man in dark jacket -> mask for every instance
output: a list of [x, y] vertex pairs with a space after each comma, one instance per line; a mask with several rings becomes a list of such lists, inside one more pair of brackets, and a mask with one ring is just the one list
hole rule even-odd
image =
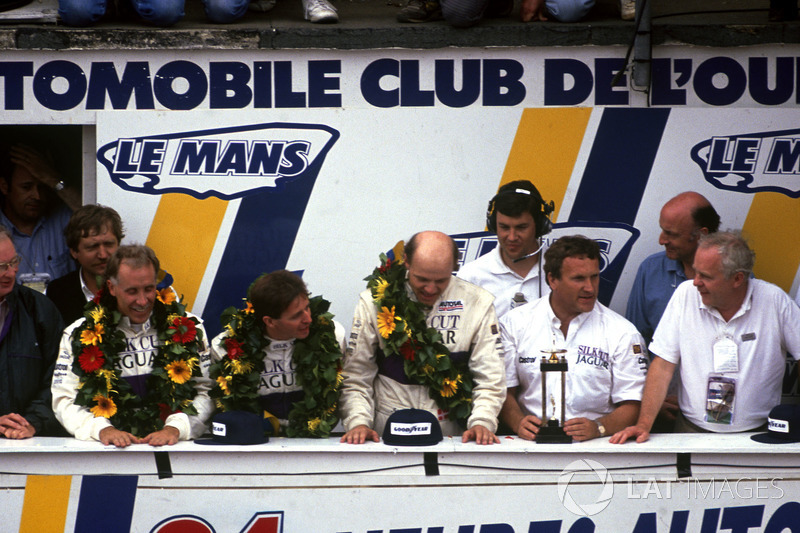
[[79, 269], [53, 281], [47, 287], [46, 294], [55, 304], [63, 318], [66, 326], [83, 317], [84, 307], [94, 296], [101, 287], [104, 274], [109, 259], [119, 246], [124, 236], [123, 227], [119, 214], [112, 208], [96, 204], [88, 204], [76, 209], [64, 230], [66, 241], [73, 259], [77, 262]]
[[20, 439], [40, 435], [58, 435], [63, 433], [52, 412], [50, 386], [63, 326], [63, 321], [55, 305], [45, 296], [29, 288], [16, 284], [16, 276], [20, 261], [8, 230], [0, 225], [0, 434], [6, 438]]

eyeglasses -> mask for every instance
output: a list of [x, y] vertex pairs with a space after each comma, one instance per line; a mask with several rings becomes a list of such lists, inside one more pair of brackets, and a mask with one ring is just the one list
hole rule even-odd
[[16, 255], [11, 261], [7, 262], [0, 262], [0, 274], [4, 274], [10, 269], [16, 269], [20, 265], [21, 259], [19, 255]]

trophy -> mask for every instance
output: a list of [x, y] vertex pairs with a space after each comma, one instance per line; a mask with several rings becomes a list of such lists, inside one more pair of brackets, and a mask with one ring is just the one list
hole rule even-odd
[[[542, 388], [542, 424], [536, 437], [536, 443], [572, 443], [572, 438], [565, 434], [563, 427], [565, 420], [565, 381], [568, 364], [564, 355], [567, 350], [554, 348], [541, 351], [545, 354], [549, 354], [549, 357], [543, 357], [540, 363]], [[561, 407], [560, 420], [556, 416], [556, 408], [555, 399], [551, 394], [549, 398], [552, 409], [552, 414], [548, 419], [546, 415], [547, 409], [547, 381], [548, 373], [560, 372], [561, 396]]]

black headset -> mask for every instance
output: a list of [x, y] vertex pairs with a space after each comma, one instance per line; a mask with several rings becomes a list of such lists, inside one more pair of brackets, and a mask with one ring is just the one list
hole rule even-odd
[[497, 234], [496, 222], [497, 214], [496, 207], [496, 203], [498, 199], [515, 195], [525, 195], [529, 199], [526, 211], [532, 214], [536, 228], [536, 237], [537, 239], [549, 233], [552, 229], [552, 223], [549, 216], [554, 210], [555, 206], [553, 201], [546, 203], [542, 198], [537, 189], [529, 182], [518, 182], [509, 183], [505, 186], [490, 200], [487, 208], [486, 219], [486, 225], [490, 232]]

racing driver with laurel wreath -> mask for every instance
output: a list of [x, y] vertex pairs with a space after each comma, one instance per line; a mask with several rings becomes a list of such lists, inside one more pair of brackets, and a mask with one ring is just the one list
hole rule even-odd
[[303, 279], [288, 271], [280, 270], [258, 277], [250, 287], [244, 309], [227, 308], [221, 318], [225, 330], [212, 341], [212, 363], [210, 374], [215, 383], [210, 395], [222, 411], [240, 410], [262, 414], [271, 424], [276, 435], [282, 430], [288, 437], [327, 437], [338, 422], [338, 406], [344, 329], [328, 311], [329, 303], [320, 296], [310, 297]]
[[394, 410], [413, 408], [427, 410], [438, 417], [444, 435], [462, 435], [463, 443], [472, 440], [479, 444], [500, 443], [495, 434], [498, 422], [497, 418], [506, 394], [504, 367], [493, 295], [487, 291], [452, 275], [457, 263], [458, 251], [451, 237], [441, 232], [426, 231], [415, 235], [406, 243], [403, 261], [391, 261], [382, 254], [382, 264], [368, 278], [368, 287], [359, 298], [345, 358], [341, 408], [346, 433], [340, 441], [359, 445], [367, 440], [378, 441], [388, 418]]
[[153, 250], [143, 245], [120, 246], [109, 260], [106, 270], [106, 287], [87, 305], [84, 316], [66, 329], [63, 335], [52, 383], [53, 408], [58, 421], [79, 440], [98, 440], [104, 444], [125, 447], [131, 444], [144, 443], [154, 446], [169, 445], [203, 435], [214, 406], [207, 393], [212, 385], [207, 373], [210, 361], [203, 325], [198, 318], [185, 312], [185, 306], [177, 301], [171, 286], [160, 292], [156, 289], [159, 262]]

